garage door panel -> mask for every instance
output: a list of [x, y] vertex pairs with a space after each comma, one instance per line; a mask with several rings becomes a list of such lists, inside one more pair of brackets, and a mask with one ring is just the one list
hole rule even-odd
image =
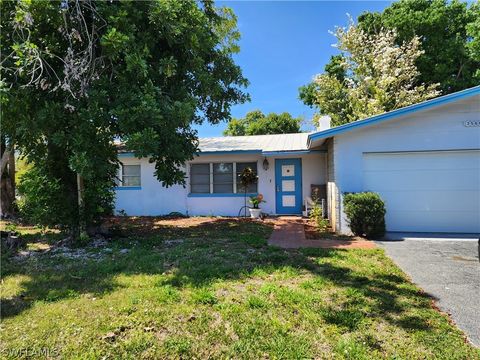
[[[480, 159], [479, 157], [480, 151], [468, 151], [448, 152], [449, 151], [406, 153], [379, 153], [365, 154], [369, 157], [369, 161], [364, 164], [364, 171], [378, 170], [382, 171], [397, 170], [417, 170], [428, 169], [432, 170], [439, 169], [451, 169], [453, 165], [457, 169], [480, 169]], [[428, 164], [425, 162], [427, 157]]]
[[[455, 223], [452, 223], [451, 218], [451, 213], [447, 212], [440, 212], [404, 211], [390, 211], [387, 221], [388, 225], [388, 231], [429, 232], [446, 232], [469, 233], [474, 233], [478, 232], [478, 227], [473, 224], [478, 223], [478, 219], [470, 212], [464, 212], [460, 214]], [[407, 230], [405, 224], [410, 224]], [[420, 217], [423, 221], [417, 221]]]
[[480, 213], [480, 197], [472, 197], [471, 191], [454, 191], [439, 193], [435, 191], [422, 191], [401, 191], [397, 192], [389, 191], [382, 191], [381, 195], [388, 207], [396, 210], [407, 211], [449, 211], [453, 212], [462, 211], [473, 212]]
[[[448, 191], [453, 190], [457, 191], [462, 190], [476, 190], [480, 181], [480, 168], [477, 172], [470, 169], [461, 169], [456, 171], [455, 180], [453, 183], [452, 178], [451, 169], [445, 170], [446, 169], [438, 170], [424, 169], [420, 170], [367, 171], [364, 174], [364, 182], [378, 191], [399, 190], [428, 190]], [[400, 182], [398, 178], [402, 178]]]
[[471, 150], [442, 152], [381, 153], [369, 154], [364, 154], [363, 190], [378, 192], [385, 202], [387, 210], [386, 223], [388, 231], [450, 232], [480, 233], [480, 151]]

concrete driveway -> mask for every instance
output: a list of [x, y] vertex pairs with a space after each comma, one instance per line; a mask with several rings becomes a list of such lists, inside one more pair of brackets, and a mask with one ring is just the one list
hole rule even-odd
[[454, 240], [446, 238], [442, 239], [430, 238], [426, 239], [409, 237], [408, 239], [399, 241], [378, 241], [377, 245], [384, 248], [388, 256], [407, 273], [416, 284], [435, 298], [437, 304], [441, 310], [449, 314], [458, 327], [465, 333], [474, 345], [480, 346], [480, 264], [478, 256], [478, 242], [473, 239]]

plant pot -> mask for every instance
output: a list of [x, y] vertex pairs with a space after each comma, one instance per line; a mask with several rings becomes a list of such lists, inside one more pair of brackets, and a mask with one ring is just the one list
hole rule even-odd
[[261, 213], [261, 209], [250, 208], [249, 210], [251, 218], [256, 218], [256, 219], [260, 218]]

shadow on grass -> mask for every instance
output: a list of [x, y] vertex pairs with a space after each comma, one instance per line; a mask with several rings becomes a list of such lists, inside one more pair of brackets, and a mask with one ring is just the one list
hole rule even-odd
[[[115, 278], [119, 275], [165, 275], [159, 286], [168, 285], [178, 288], [191, 287], [202, 288], [220, 280], [248, 278], [258, 271], [269, 273], [287, 267], [307, 271], [316, 277], [329, 282], [339, 288], [350, 292], [346, 302], [324, 310], [321, 315], [327, 323], [335, 324], [349, 330], [355, 330], [365, 317], [378, 317], [409, 330], [426, 330], [430, 327], [423, 318], [411, 316], [401, 316], [407, 305], [410, 311], [413, 306], [420, 308], [429, 307], [430, 298], [408, 283], [405, 278], [385, 271], [381, 264], [365, 273], [354, 270], [355, 266], [349, 263], [348, 250], [319, 249], [285, 250], [267, 245], [267, 239], [271, 231], [271, 226], [265, 223], [246, 220], [220, 218], [188, 225], [175, 231], [158, 224], [152, 219], [149, 223], [148, 237], [114, 240], [108, 245], [113, 251], [94, 259], [69, 259], [40, 255], [24, 263], [19, 263], [9, 260], [3, 267], [3, 277], [23, 275], [27, 278], [20, 283], [21, 293], [12, 298], [3, 298], [1, 310], [4, 318], [15, 316], [32, 306], [37, 301], [54, 302], [87, 294], [98, 296], [112, 292], [122, 286]], [[381, 250], [353, 250], [358, 252], [360, 261], [363, 255], [378, 259], [383, 254]], [[366, 313], [362, 309], [362, 302], [374, 302], [372, 313]], [[404, 304], [405, 297], [416, 300]], [[122, 254], [119, 249], [129, 249]], [[174, 242], [167, 239], [178, 239]]]

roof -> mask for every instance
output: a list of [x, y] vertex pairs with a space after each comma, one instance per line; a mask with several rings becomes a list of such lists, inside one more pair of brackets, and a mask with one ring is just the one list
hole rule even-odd
[[[248, 136], [232, 136], [205, 138], [199, 138], [199, 150], [198, 155], [213, 154], [233, 154], [256, 153], [261, 154], [266, 156], [278, 154], [300, 153], [315, 152], [315, 150], [310, 150], [308, 146], [308, 137], [309, 133], [294, 133], [292, 134], [258, 135]], [[121, 157], [133, 156], [133, 152], [126, 149], [123, 143], [119, 141], [115, 141], [119, 154]]]
[[357, 121], [336, 127], [322, 131], [309, 134], [308, 137], [308, 145], [314, 140], [320, 140], [344, 133], [350, 131], [386, 121], [395, 119], [401, 116], [428, 109], [462, 99], [477, 95], [480, 95], [480, 86], [470, 88], [460, 91], [412, 105], [388, 112], [365, 119]]
[[[321, 151], [322, 150], [310, 150], [312, 146], [312, 141], [328, 139], [333, 136], [382, 122], [395, 119], [401, 116], [428, 109], [462, 99], [477, 95], [480, 95], [480, 85], [472, 88], [467, 89], [395, 110], [368, 118], [318, 132], [310, 133], [279, 134], [273, 135], [235, 136], [204, 138], [199, 138], [199, 154], [222, 154], [245, 153], [259, 153], [265, 156], [279, 154], [295, 153]], [[125, 152], [124, 156], [130, 156], [132, 153], [122, 147], [122, 143], [117, 143], [120, 153]], [[318, 141], [315, 146], [319, 145]]]
[[293, 134], [259, 135], [247, 136], [233, 136], [206, 138], [199, 138], [199, 147], [201, 153], [241, 153], [256, 152], [264, 154], [269, 153], [299, 151], [308, 151], [308, 133], [295, 133]]

